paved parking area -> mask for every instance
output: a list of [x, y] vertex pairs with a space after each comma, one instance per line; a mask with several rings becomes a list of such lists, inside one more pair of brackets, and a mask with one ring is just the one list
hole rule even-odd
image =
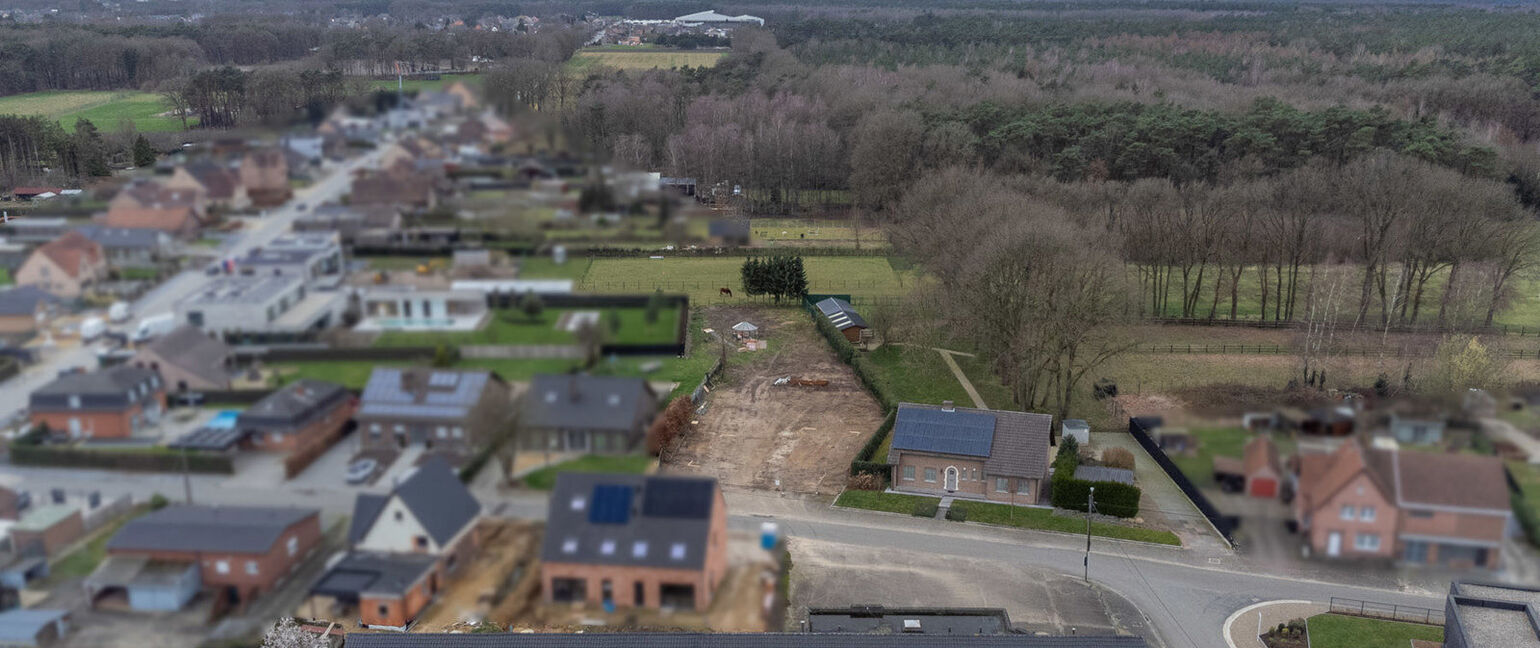
[[1129, 450], [1135, 456], [1135, 469], [1137, 484], [1142, 490], [1140, 517], [1151, 523], [1165, 527], [1178, 534], [1185, 548], [1216, 554], [1228, 553], [1227, 545], [1191, 501], [1134, 438], [1126, 432], [1093, 432], [1091, 436], [1092, 445], [1099, 448], [1118, 447]]

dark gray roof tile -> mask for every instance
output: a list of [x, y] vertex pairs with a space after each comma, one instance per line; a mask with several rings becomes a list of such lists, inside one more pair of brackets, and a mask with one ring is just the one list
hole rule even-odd
[[264, 553], [271, 549], [285, 530], [308, 517], [320, 514], [316, 509], [295, 508], [189, 506], [171, 506], [129, 521], [107, 542], [108, 551], [167, 551], [188, 552], [197, 551], [241, 553]]

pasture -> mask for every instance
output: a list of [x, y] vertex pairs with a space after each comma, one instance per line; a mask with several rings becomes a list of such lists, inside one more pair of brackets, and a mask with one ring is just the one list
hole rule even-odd
[[[463, 74], [442, 74], [438, 79], [412, 78], [404, 79], [399, 86], [406, 92], [419, 92], [425, 90], [439, 91], [458, 80], [473, 88], [479, 88], [483, 82], [483, 78], [480, 73], [467, 73]], [[373, 89], [394, 90], [398, 89], [398, 82], [394, 77], [387, 79], [372, 79], [368, 82]]]
[[578, 51], [567, 64], [570, 70], [582, 73], [592, 72], [601, 67], [625, 70], [640, 70], [660, 68], [703, 67], [714, 67], [726, 51], [701, 51], [633, 48], [629, 49], [607, 49], [586, 49]]
[[181, 120], [168, 112], [172, 109], [159, 94], [131, 91], [49, 91], [0, 97], [0, 114], [34, 115], [57, 119], [66, 130], [72, 129], [79, 118], [87, 118], [104, 132], [116, 131], [123, 122], [130, 122], [140, 132], [169, 132], [182, 130]]
[[[665, 292], [689, 294], [698, 303], [728, 299], [719, 295], [719, 288], [726, 287], [734, 291], [736, 299], [742, 299], [741, 268], [745, 258], [736, 256], [717, 258], [672, 257], [660, 259], [642, 258], [602, 258], [593, 260], [588, 271], [577, 286], [578, 291], [600, 293], [647, 293], [660, 289]], [[805, 257], [804, 262], [810, 293], [856, 293], [870, 295], [903, 295], [914, 287], [917, 276], [913, 270], [897, 271], [885, 257]]]

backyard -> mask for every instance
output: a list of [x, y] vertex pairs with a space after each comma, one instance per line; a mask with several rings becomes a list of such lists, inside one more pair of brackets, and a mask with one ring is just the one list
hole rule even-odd
[[1444, 637], [1443, 628], [1436, 626], [1397, 622], [1334, 614], [1323, 614], [1307, 619], [1310, 648], [1407, 648], [1413, 639], [1441, 643]]
[[[519, 345], [551, 344], [556, 345], [573, 344], [577, 342], [575, 317], [589, 316], [598, 318], [593, 323], [605, 332], [605, 342], [616, 344], [667, 344], [675, 341], [679, 314], [678, 307], [665, 307], [659, 310], [657, 320], [649, 324], [645, 307], [579, 308], [548, 308], [532, 319], [516, 309], [493, 310], [488, 322], [479, 330], [462, 332], [414, 331], [389, 331], [381, 333], [374, 346], [397, 347], [401, 346]], [[618, 318], [619, 326], [614, 329], [613, 318]]]
[[[1242, 458], [1244, 446], [1255, 434], [1238, 427], [1217, 427], [1213, 428], [1194, 428], [1187, 430], [1196, 443], [1196, 450], [1170, 454], [1170, 458], [1195, 485], [1203, 487], [1215, 484], [1213, 473], [1213, 457]], [[1275, 436], [1273, 441], [1277, 444], [1280, 458], [1293, 453], [1295, 444], [1294, 439]]]

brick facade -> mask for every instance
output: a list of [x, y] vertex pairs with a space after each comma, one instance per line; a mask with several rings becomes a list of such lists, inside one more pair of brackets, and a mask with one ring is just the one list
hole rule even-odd
[[31, 530], [13, 529], [10, 534], [13, 546], [25, 554], [40, 548], [44, 555], [51, 557], [56, 556], [63, 550], [84, 536], [85, 532], [83, 517], [77, 509], [44, 530]]
[[290, 433], [284, 433], [268, 431], [255, 434], [251, 437], [253, 447], [261, 450], [281, 452], [290, 452], [336, 432], [352, 418], [356, 410], [356, 399], [345, 398], [329, 411], [306, 424], [297, 431]]
[[202, 552], [127, 550], [109, 550], [115, 555], [143, 556], [153, 559], [190, 562], [199, 561], [202, 583], [210, 587], [232, 586], [239, 591], [242, 599], [267, 592], [295, 569], [300, 562], [319, 546], [322, 536], [318, 514], [313, 514], [288, 527], [265, 553], [255, 554]]
[[[899, 451], [898, 463], [893, 466], [890, 482], [894, 490], [943, 496], [953, 494], [968, 495], [1002, 503], [1025, 505], [1036, 503], [1041, 494], [1039, 479], [1002, 477], [986, 472], [983, 459]], [[958, 476], [955, 490], [944, 488], [949, 468], [956, 469]], [[1000, 491], [997, 479], [1005, 479], [1005, 492]], [[927, 481], [928, 470], [934, 472], [934, 481]], [[913, 478], [908, 478], [906, 468], [912, 468]], [[1026, 486], [1026, 492], [1019, 492], [1022, 486]]]
[[[132, 436], [145, 414], [143, 405], [135, 404], [121, 410], [115, 411], [51, 410], [31, 410], [30, 421], [35, 425], [46, 424], [53, 433], [69, 435], [74, 428], [71, 423], [72, 419], [78, 421], [80, 436], [92, 438], [128, 438]], [[154, 398], [163, 412], [166, 406], [166, 397], [164, 391], [158, 391]]]
[[[1310, 520], [1307, 538], [1313, 552], [1321, 556], [1346, 557], [1393, 558], [1396, 554], [1396, 532], [1398, 512], [1369, 476], [1361, 473], [1316, 508], [1316, 512]], [[1362, 548], [1360, 536], [1377, 538], [1377, 548]], [[1337, 539], [1338, 556], [1332, 556], [1331, 549], [1333, 533]], [[1345, 507], [1351, 507], [1352, 519], [1345, 519]], [[1365, 520], [1365, 510], [1373, 510], [1372, 519]]]

